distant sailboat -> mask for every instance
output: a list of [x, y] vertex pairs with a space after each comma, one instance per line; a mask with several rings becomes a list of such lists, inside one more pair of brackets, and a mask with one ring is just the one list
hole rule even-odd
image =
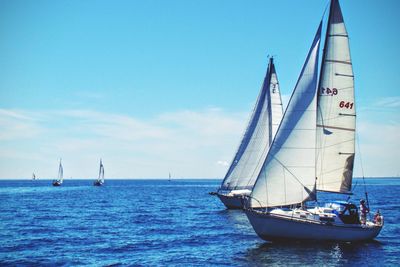
[[36, 180], [36, 177], [35, 173], [32, 173], [32, 179], [33, 181]]
[[52, 185], [55, 186], [61, 186], [63, 182], [63, 169], [61, 161], [61, 158], [59, 164], [58, 178], [55, 181], [54, 179]]
[[169, 176], [168, 181], [172, 182], [171, 181], [171, 173], [169, 173]]
[[217, 192], [211, 192], [210, 194], [219, 196], [218, 197], [228, 209], [239, 209], [243, 207], [242, 200], [243, 196], [249, 195], [256, 179], [257, 175], [278, 127], [282, 117], [282, 103], [279, 85], [274, 63], [272, 56], [269, 60], [268, 69], [261, 89], [250, 120], [239, 147], [220, 187]]
[[98, 177], [96, 181], [94, 181], [94, 186], [102, 186], [104, 183], [104, 167], [102, 163], [102, 161], [100, 158], [100, 162], [99, 173]]
[[373, 222], [362, 217], [360, 222], [357, 206], [347, 201], [333, 201], [320, 208], [317, 202], [315, 207], [308, 208], [305, 202], [316, 201], [318, 191], [323, 191], [344, 194], [351, 194], [355, 140], [355, 117], [354, 80], [347, 32], [338, 0], [331, 0], [329, 19], [318, 86], [318, 58], [322, 21], [319, 27], [282, 121], [255, 183], [252, 193], [246, 202], [246, 214], [256, 233], [263, 239], [272, 241], [290, 239], [350, 242], [370, 240], [379, 234], [383, 226], [383, 216]]

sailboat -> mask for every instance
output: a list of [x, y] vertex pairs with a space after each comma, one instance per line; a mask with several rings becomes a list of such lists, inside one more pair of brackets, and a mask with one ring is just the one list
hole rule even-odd
[[32, 180], [35, 181], [36, 180], [36, 176], [35, 173], [32, 173]]
[[100, 162], [99, 173], [98, 177], [96, 181], [94, 181], [94, 186], [102, 186], [104, 183], [104, 167], [102, 163], [102, 161], [100, 158]]
[[[257, 178], [252, 193], [246, 200], [245, 212], [254, 230], [262, 239], [270, 241], [291, 239], [348, 242], [363, 241], [375, 238], [380, 232], [383, 226], [383, 216], [374, 222], [368, 220], [360, 222], [357, 206], [349, 201], [333, 201], [321, 207], [317, 201], [318, 192], [323, 191], [338, 194], [351, 194], [352, 179], [355, 150], [355, 115], [354, 80], [347, 32], [338, 0], [331, 0], [321, 68], [318, 85], [318, 59], [322, 22], [321, 22], [281, 123]], [[312, 201], [317, 204], [313, 207], [306, 206]]]
[[259, 170], [278, 127], [282, 117], [283, 111], [279, 85], [274, 63], [272, 57], [270, 57], [267, 72], [252, 114], [246, 130], [239, 147], [219, 189], [215, 192], [209, 193], [218, 197], [228, 209], [241, 209], [243, 206], [243, 197], [249, 195], [256, 179]]
[[59, 164], [58, 178], [55, 180], [53, 180], [52, 185], [55, 186], [61, 186], [63, 182], [63, 169], [61, 161], [61, 158]]
[[171, 179], [171, 173], [169, 173], [168, 180], [169, 182], [173, 181]]

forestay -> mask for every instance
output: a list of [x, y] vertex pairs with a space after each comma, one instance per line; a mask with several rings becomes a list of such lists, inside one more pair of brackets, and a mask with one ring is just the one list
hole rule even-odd
[[354, 82], [352, 66], [350, 55], [348, 35], [338, 1], [334, 0], [331, 4], [330, 16], [329, 17], [322, 64], [318, 94], [317, 135], [317, 190], [345, 193], [349, 193], [351, 189], [355, 147], [355, 130], [356, 118], [354, 92]]
[[247, 189], [251, 189], [253, 186], [266, 155], [271, 141], [274, 136], [282, 117], [282, 104], [279, 85], [272, 57], [270, 59], [268, 69], [259, 95], [249, 123], [238, 150], [222, 183], [221, 190]]
[[321, 32], [321, 22], [304, 65], [279, 128], [268, 152], [266, 159], [258, 176], [251, 195], [251, 207], [283, 206], [302, 202], [313, 195], [315, 183], [316, 112], [316, 96], [319, 48]]

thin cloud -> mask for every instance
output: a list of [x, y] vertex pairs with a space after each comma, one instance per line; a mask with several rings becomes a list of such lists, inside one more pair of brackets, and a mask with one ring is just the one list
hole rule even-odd
[[[22, 177], [33, 169], [37, 170], [45, 177], [51, 177], [54, 170], [48, 166], [54, 164], [54, 160], [62, 157], [65, 163], [65, 172], [67, 177], [90, 177], [96, 167], [98, 158], [102, 157], [108, 165], [107, 174], [112, 177], [138, 177], [142, 178], [161, 177], [170, 171], [174, 172], [174, 176], [187, 177], [221, 177], [226, 169], [213, 163], [222, 158], [230, 159], [244, 129], [246, 114], [237, 113], [233, 114], [216, 108], [211, 108], [197, 111], [186, 110], [161, 114], [148, 120], [142, 120], [128, 115], [106, 113], [89, 110], [55, 110], [36, 112], [25, 111], [13, 114], [6, 111], [0, 114], [0, 120], [12, 116], [13, 124], [4, 124], [5, 131], [9, 138], [0, 143], [0, 149], [12, 146], [14, 151], [12, 159], [5, 153], [0, 153], [0, 177]], [[34, 141], [29, 146], [20, 142], [22, 138], [14, 124], [26, 129], [35, 128], [40, 129], [40, 135], [31, 135]], [[24, 116], [31, 113], [31, 117]]]
[[[112, 114], [89, 110], [56, 110], [35, 112], [28, 110], [0, 110], [0, 178], [29, 177], [33, 170], [42, 177], [50, 178], [56, 175], [58, 159], [63, 158], [66, 177], [90, 178], [95, 175], [99, 158], [103, 158], [107, 171], [107, 176], [117, 178], [158, 178], [167, 177], [169, 171], [176, 177], [195, 178], [222, 178], [236, 150], [244, 131], [248, 117], [248, 112], [232, 113], [216, 108], [200, 110], [186, 110], [164, 113], [145, 120], [122, 114]], [[396, 160], [400, 157], [398, 137], [400, 130], [400, 123], [387, 120], [376, 122], [362, 120], [357, 124], [361, 151], [358, 155], [362, 157], [366, 176], [377, 176], [394, 175], [399, 172]], [[361, 176], [361, 168], [357, 160], [355, 176]]]
[[33, 117], [27, 112], [15, 110], [10, 110], [0, 109], [0, 140], [5, 141], [3, 140], [28, 139], [33, 138], [38, 135], [42, 132], [41, 128]]
[[400, 98], [399, 96], [396, 96], [392, 97], [387, 97], [379, 99], [378, 100], [375, 104], [375, 106], [383, 108], [400, 108]]

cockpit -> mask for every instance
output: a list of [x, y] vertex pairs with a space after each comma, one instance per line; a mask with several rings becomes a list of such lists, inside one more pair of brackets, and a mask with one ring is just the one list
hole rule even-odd
[[325, 204], [325, 207], [330, 208], [334, 211], [331, 211], [339, 216], [338, 217], [342, 220], [343, 223], [348, 224], [360, 224], [358, 210], [356, 205], [348, 202], [342, 201], [336, 201], [338, 202], [334, 202]]

